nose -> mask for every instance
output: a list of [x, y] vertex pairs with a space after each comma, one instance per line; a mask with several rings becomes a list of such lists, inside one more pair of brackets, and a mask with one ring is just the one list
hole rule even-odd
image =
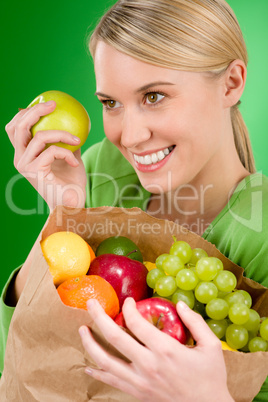
[[146, 114], [143, 111], [130, 109], [129, 110], [125, 110], [124, 115], [122, 122], [121, 135], [121, 145], [128, 149], [137, 148], [141, 144], [147, 141], [151, 136], [151, 132]]

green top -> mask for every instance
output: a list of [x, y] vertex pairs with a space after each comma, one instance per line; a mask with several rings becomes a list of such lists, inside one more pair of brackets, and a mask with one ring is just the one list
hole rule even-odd
[[[228, 203], [203, 234], [204, 238], [215, 245], [225, 255], [231, 260], [244, 268], [246, 276], [268, 287], [268, 190], [268, 178], [256, 173], [247, 177], [237, 186]], [[103, 141], [90, 147], [83, 155], [83, 160], [88, 177], [86, 207], [113, 206], [128, 208], [135, 206], [145, 210], [151, 194], [143, 189], [133, 168], [125, 159], [117, 148], [105, 138]], [[16, 271], [14, 270], [2, 293], [0, 304], [0, 331], [1, 335], [0, 344], [0, 372], [3, 368], [4, 352], [9, 325], [14, 309], [5, 305], [6, 290]], [[263, 386], [261, 391], [254, 400], [259, 402], [268, 400], [268, 380]]]
[[133, 167], [129, 163], [123, 156], [118, 149], [105, 138], [101, 143], [98, 143], [87, 149], [82, 157], [86, 171], [88, 175], [88, 183], [87, 190], [86, 207], [90, 207], [111, 206], [128, 208], [137, 207], [146, 210], [150, 195], [141, 185]]
[[[201, 236], [215, 245], [225, 255], [231, 260], [245, 269], [246, 276], [268, 287], [268, 202], [268, 178], [261, 174], [257, 173], [248, 176], [240, 182], [230, 198], [228, 203]], [[116, 147], [105, 138], [101, 143], [95, 144], [83, 154], [83, 159], [88, 178], [86, 207], [109, 206], [128, 207], [138, 206], [145, 211], [151, 194], [143, 189], [133, 168]]]

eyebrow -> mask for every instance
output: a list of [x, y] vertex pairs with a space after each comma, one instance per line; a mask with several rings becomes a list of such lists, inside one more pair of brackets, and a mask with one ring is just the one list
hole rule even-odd
[[[157, 81], [145, 85], [139, 88], [134, 92], [139, 93], [140, 93], [145, 91], [152, 87], [158, 86], [161, 85], [176, 85], [170, 82], [161, 81]], [[100, 96], [102, 97], [111, 99], [112, 97], [108, 95], [101, 92], [96, 92], [95, 94], [96, 96]]]
[[143, 86], [138, 89], [137, 89], [136, 93], [144, 92], [145, 91], [152, 87], [158, 86], [161, 85], [176, 85], [170, 82], [160, 81], [155, 81], [157, 82], [153, 82]]

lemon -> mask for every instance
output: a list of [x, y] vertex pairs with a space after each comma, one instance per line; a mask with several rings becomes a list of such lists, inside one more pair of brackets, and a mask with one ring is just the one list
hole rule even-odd
[[131, 259], [143, 262], [143, 258], [141, 252], [138, 247], [133, 241], [126, 237], [122, 236], [112, 236], [102, 241], [97, 248], [96, 252], [96, 256], [104, 254], [113, 254], [127, 256]]
[[228, 342], [222, 341], [221, 342], [223, 351], [224, 350], [237, 351], [237, 350], [230, 347], [227, 343]]
[[151, 270], [156, 268], [156, 264], [152, 262], [148, 261], [144, 261], [143, 263], [146, 267], [148, 271], [152, 271]]
[[62, 232], [57, 232], [50, 235], [41, 242], [41, 248], [44, 256], [48, 264], [50, 272], [53, 278], [53, 282], [57, 286], [69, 278], [86, 274], [89, 268], [91, 259], [89, 248], [85, 240], [80, 236], [72, 232], [60, 231]]

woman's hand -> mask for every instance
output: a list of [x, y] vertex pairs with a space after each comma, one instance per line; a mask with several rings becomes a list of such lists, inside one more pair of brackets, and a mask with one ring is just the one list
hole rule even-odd
[[181, 301], [177, 305], [177, 311], [183, 322], [189, 329], [196, 341], [196, 346], [192, 348], [187, 347], [155, 327], [143, 318], [136, 308], [134, 300], [129, 298], [125, 302], [123, 306], [123, 313], [128, 329], [142, 342], [143, 346], [118, 326], [103, 310], [96, 300], [88, 300], [88, 308], [90, 315], [106, 339], [110, 343], [120, 352], [129, 359], [131, 363], [112, 356], [97, 343], [86, 326], [82, 326], [79, 331], [84, 347], [101, 369], [86, 368], [86, 372], [94, 378], [132, 395], [142, 401], [197, 401], [201, 402], [218, 401], [228, 402], [233, 400], [228, 391], [226, 369], [220, 341], [211, 331], [201, 316], [193, 311]]
[[58, 204], [76, 207], [84, 207], [85, 199], [86, 173], [81, 158], [81, 150], [75, 152], [59, 147], [53, 145], [45, 149], [47, 144], [60, 141], [67, 144], [76, 145], [81, 141], [76, 137], [65, 131], [40, 131], [32, 138], [30, 129], [41, 117], [50, 113], [55, 109], [56, 103], [52, 101], [45, 103], [40, 103], [30, 108], [21, 110], [6, 126], [6, 131], [15, 150], [14, 163], [16, 168], [32, 185], [44, 199], [52, 210]]

